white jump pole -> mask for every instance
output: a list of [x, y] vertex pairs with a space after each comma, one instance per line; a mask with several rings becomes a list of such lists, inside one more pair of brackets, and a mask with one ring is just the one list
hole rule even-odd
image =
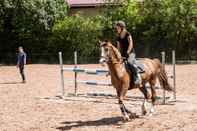
[[[165, 68], [165, 52], [163, 52], [165, 51], [161, 52], [162, 56], [162, 63], [164, 70]], [[165, 104], [165, 100], [166, 94], [165, 89], [163, 89], [163, 104]]]
[[174, 90], [173, 97], [176, 102], [176, 61], [175, 50], [173, 50], [172, 52], [172, 56], [173, 70], [173, 82]]
[[[75, 96], [77, 96], [77, 90], [78, 92], [77, 83], [77, 72], [75, 72], [74, 80], [75, 86]], [[74, 61], [75, 67], [73, 68], [77, 68], [77, 51], [75, 51], [74, 54]]]
[[59, 62], [60, 66], [60, 70], [61, 80], [61, 87], [62, 93], [62, 97], [64, 97], [64, 78], [63, 71], [64, 73], [63, 68], [63, 63], [62, 56], [62, 52], [59, 52], [59, 60], [60, 64]]

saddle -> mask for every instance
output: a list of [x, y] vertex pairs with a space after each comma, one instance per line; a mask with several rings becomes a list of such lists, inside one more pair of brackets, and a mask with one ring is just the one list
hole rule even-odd
[[[135, 70], [136, 70], [134, 66], [128, 63], [128, 61], [123, 62], [125, 63], [125, 67], [126, 69], [130, 74], [135, 72]], [[135, 65], [137, 66], [137, 72], [140, 73], [144, 73], [145, 71], [144, 65], [138, 61], [137, 60]]]
[[[144, 73], [145, 72], [144, 65], [139, 62], [136, 62], [137, 67], [137, 71], [136, 72], [136, 67], [135, 67], [132, 65], [128, 63], [128, 61], [123, 62], [125, 63], [125, 66], [126, 70], [130, 76], [131, 77], [133, 77], [131, 78], [135, 80], [137, 77], [137, 72], [140, 73]], [[134, 81], [130, 81], [130, 85], [134, 84]], [[130, 91], [131, 87], [131, 85], [129, 89]]]

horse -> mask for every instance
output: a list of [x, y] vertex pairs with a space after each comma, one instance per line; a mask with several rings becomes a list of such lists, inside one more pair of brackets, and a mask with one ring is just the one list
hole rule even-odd
[[[163, 89], [169, 91], [173, 91], [172, 87], [169, 83], [167, 78], [167, 74], [164, 67], [161, 63], [159, 59], [154, 59], [144, 58], [144, 59], [140, 61], [144, 66], [144, 72], [140, 74], [142, 81], [141, 87], [140, 85], [136, 85], [134, 84], [132, 75], [128, 71], [125, 66], [125, 62], [117, 48], [109, 41], [107, 40], [105, 41], [99, 41], [101, 50], [101, 54], [99, 62], [103, 65], [107, 64], [109, 71], [110, 76], [111, 74], [111, 82], [117, 93], [118, 101], [123, 118], [126, 122], [130, 120], [130, 118], [136, 117], [138, 116], [128, 110], [124, 104], [124, 99], [126, 96], [127, 91], [133, 89], [137, 88], [141, 91], [144, 96], [144, 100], [142, 106], [142, 115], [152, 115], [155, 111], [154, 107], [156, 99], [156, 93], [155, 88], [157, 77], [158, 79], [160, 84]], [[151, 84], [150, 85], [151, 93], [151, 96], [147, 89], [146, 84], [147, 83]], [[147, 104], [151, 105], [151, 109], [147, 110]]]

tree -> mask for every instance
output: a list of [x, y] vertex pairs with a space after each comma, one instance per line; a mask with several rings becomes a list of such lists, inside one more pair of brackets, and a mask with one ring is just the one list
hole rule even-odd
[[[39, 51], [39, 49], [44, 49], [45, 45], [44, 44], [48, 43], [48, 37], [50, 37], [51, 31], [55, 21], [61, 19], [63, 19], [67, 14], [67, 5], [66, 5], [64, 0], [25, 0], [4, 0], [0, 1], [0, 33], [1, 37], [0, 38], [0, 43], [7, 43], [5, 44], [1, 44], [1, 52], [15, 52], [16, 47], [19, 45], [24, 45], [31, 52]], [[34, 46], [34, 48], [30, 47]]]
[[107, 19], [113, 21], [120, 20], [124, 20], [127, 25], [127, 29], [132, 33], [135, 45], [136, 51], [138, 56], [160, 56], [160, 51], [165, 51], [167, 52], [173, 49], [175, 49], [179, 58], [190, 58], [196, 59], [197, 55], [197, 51], [192, 47], [196, 47], [197, 21], [197, 1], [195, 0], [145, 0], [141, 2], [134, 0], [125, 0], [124, 4], [118, 8], [110, 8], [106, 12]]

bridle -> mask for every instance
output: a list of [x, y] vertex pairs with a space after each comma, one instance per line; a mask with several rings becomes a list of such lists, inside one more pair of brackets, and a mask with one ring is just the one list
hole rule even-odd
[[[106, 60], [104, 62], [108, 64], [123, 64], [124, 63], [124, 59], [126, 58], [121, 58], [121, 60], [119, 61], [113, 61], [112, 56], [111, 58], [112, 54], [111, 56], [111, 50], [112, 50], [110, 47], [109, 52], [107, 55], [108, 56], [101, 56], [100, 59], [104, 58], [102, 59]], [[104, 47], [108, 45], [105, 44], [103, 44], [99, 47], [104, 48], [106, 48]]]

